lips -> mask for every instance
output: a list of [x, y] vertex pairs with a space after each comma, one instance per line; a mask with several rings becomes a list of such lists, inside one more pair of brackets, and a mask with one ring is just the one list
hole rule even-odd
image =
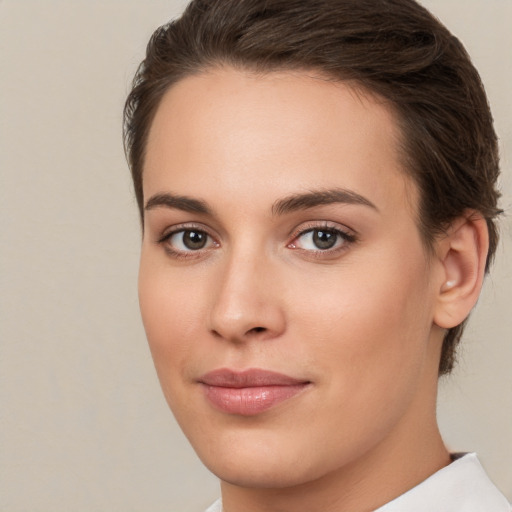
[[208, 373], [201, 377], [199, 381], [203, 388], [206, 397], [215, 408], [229, 414], [248, 416], [259, 414], [293, 397], [311, 385], [310, 381], [297, 379], [279, 373], [258, 369], [249, 369], [241, 372], [228, 369], [219, 369]]

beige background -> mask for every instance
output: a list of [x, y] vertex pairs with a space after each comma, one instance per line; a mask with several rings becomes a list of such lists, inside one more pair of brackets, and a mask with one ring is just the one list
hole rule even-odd
[[[217, 482], [201, 466], [167, 410], [155, 376], [138, 314], [136, 283], [139, 237], [137, 213], [121, 145], [121, 110], [130, 80], [152, 30], [179, 12], [184, 2], [167, 0], [0, 0], [0, 252], [0, 511], [16, 512], [199, 511], [217, 496]], [[493, 276], [488, 282], [468, 332], [458, 371], [441, 385], [440, 420], [448, 445], [455, 450], [476, 450], [496, 483], [512, 500], [512, 265], [512, 225], [510, 216], [502, 222], [503, 240]], [[504, 206], [509, 212], [512, 201], [512, 50], [512, 0], [423, 0], [465, 42], [485, 81], [502, 140]]]

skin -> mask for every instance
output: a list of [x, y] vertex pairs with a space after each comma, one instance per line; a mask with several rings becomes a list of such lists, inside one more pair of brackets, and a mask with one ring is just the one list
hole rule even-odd
[[[426, 251], [416, 224], [417, 189], [401, 168], [396, 119], [384, 101], [342, 83], [335, 84], [316, 77], [283, 72], [258, 75], [223, 67], [184, 79], [167, 92], [159, 107], [148, 138], [143, 184], [146, 208], [138, 290], [142, 316], [157, 371], [166, 399], [182, 428], [203, 462], [221, 479], [224, 511], [369, 511], [383, 505], [449, 463], [449, 455], [440, 437], [435, 416], [438, 364], [444, 331], [467, 314], [481, 287], [481, 272], [466, 272], [470, 260], [480, 270], [485, 247], [472, 250], [471, 240], [486, 238], [482, 222], [463, 219], [430, 255]], [[217, 410], [206, 398], [199, 377], [217, 368], [262, 368], [310, 382], [305, 391], [260, 414], [246, 417]], [[362, 197], [372, 205], [344, 201], [280, 210], [275, 206], [298, 194], [342, 189]], [[202, 232], [207, 240], [205, 247], [193, 251], [183, 244], [183, 228]], [[327, 229], [336, 241], [334, 248], [319, 250], [311, 237], [314, 229]], [[473, 294], [462, 307], [460, 282]], [[195, 201], [174, 201], [178, 195]]]

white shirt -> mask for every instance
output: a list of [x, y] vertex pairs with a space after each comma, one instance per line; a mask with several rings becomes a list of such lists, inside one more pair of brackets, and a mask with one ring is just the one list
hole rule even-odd
[[[511, 512], [512, 508], [506, 499], [488, 478], [475, 453], [470, 453], [462, 456], [447, 466], [443, 468], [412, 489], [378, 509], [374, 512]], [[222, 503], [220, 499], [204, 512], [222, 512]]]

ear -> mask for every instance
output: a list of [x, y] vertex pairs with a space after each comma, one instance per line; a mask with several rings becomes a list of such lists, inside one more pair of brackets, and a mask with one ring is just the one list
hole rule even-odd
[[436, 284], [438, 291], [434, 317], [434, 323], [440, 327], [447, 329], [457, 326], [468, 316], [476, 303], [482, 287], [489, 244], [488, 229], [485, 219], [478, 212], [470, 211], [464, 216], [454, 221], [447, 232], [437, 243], [436, 253], [441, 270], [439, 279]]

